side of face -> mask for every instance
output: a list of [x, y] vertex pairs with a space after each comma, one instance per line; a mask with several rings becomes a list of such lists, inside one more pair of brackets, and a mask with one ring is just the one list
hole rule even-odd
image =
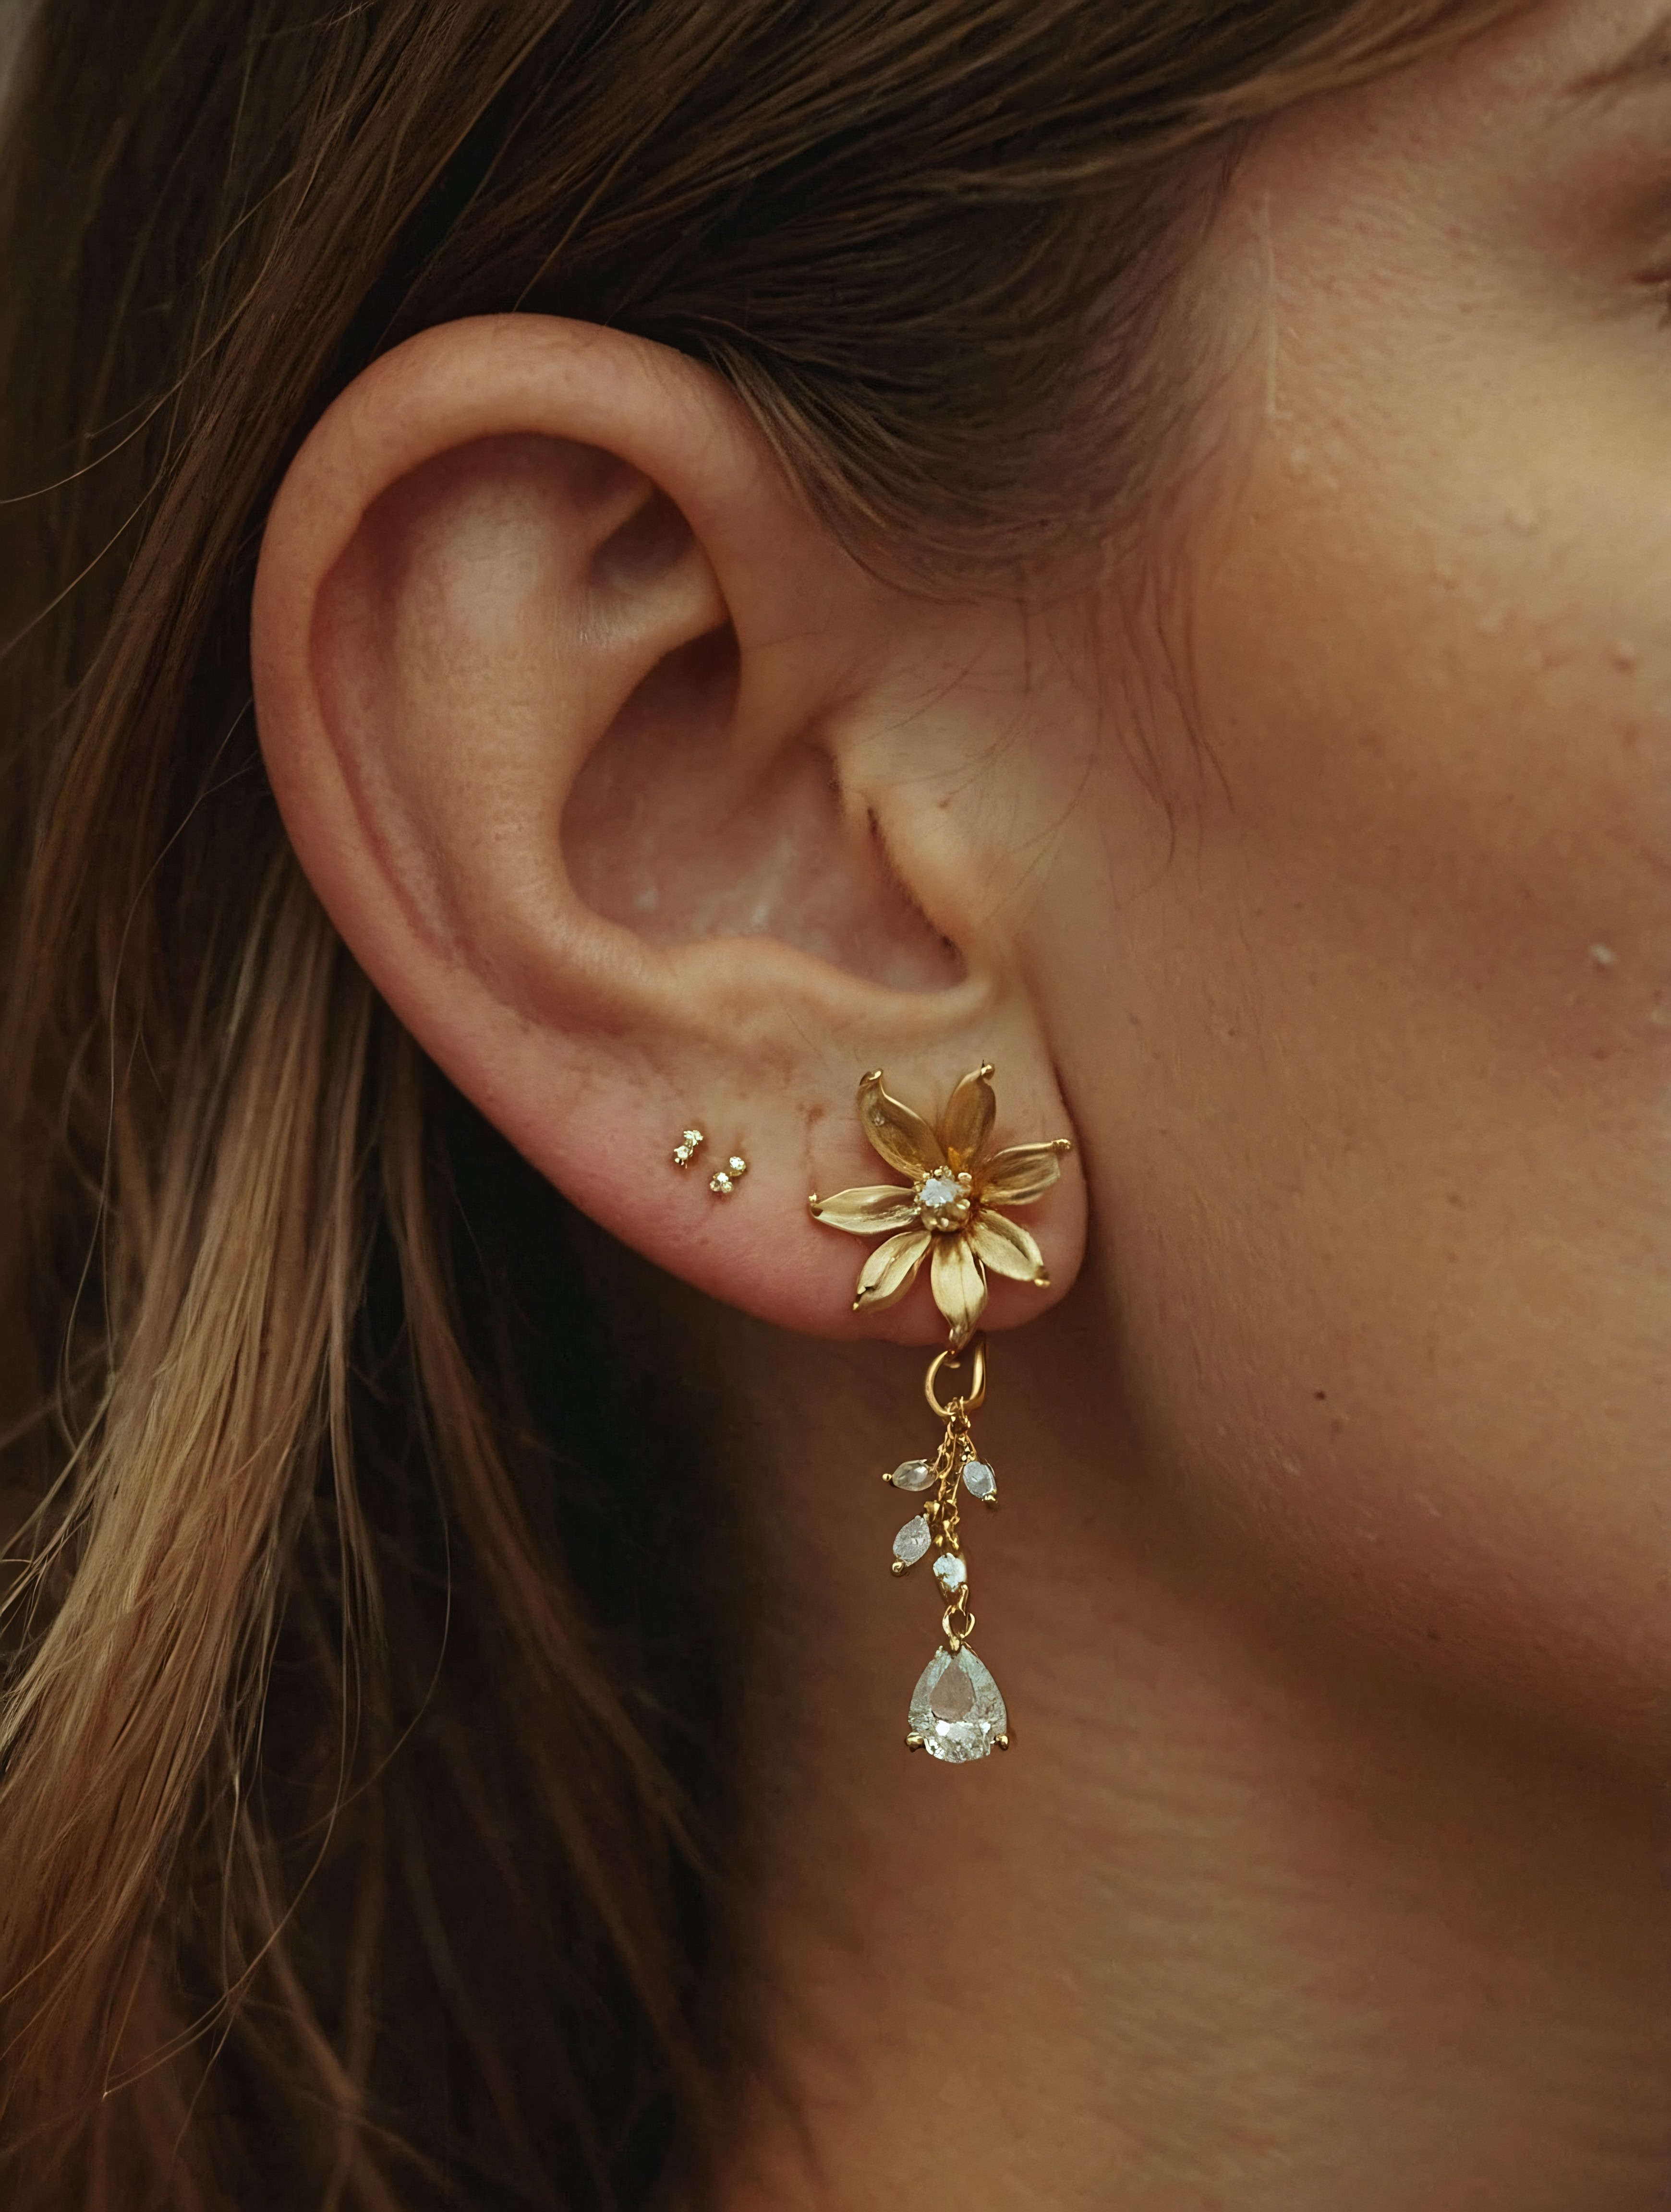
[[[1281, 119], [1242, 164], [1192, 277], [1186, 343], [1202, 398], [1193, 449], [1140, 557], [1018, 603], [896, 586], [845, 550], [788, 485], [758, 430], [715, 377], [626, 335], [520, 315], [437, 327], [373, 366], [302, 448], [269, 519], [255, 597], [253, 657], [261, 744], [298, 858], [351, 950], [428, 1053], [540, 1170], [615, 1235], [717, 1300], [807, 1334], [943, 1342], [926, 1282], [880, 1313], [851, 1310], [857, 1248], [810, 1218], [806, 1195], [878, 1180], [852, 1110], [866, 1069], [932, 1116], [967, 1069], [997, 1064], [1001, 1143], [1073, 1132], [1079, 1147], [1034, 1214], [1051, 1286], [996, 1281], [986, 1328], [1029, 1322], [1072, 1291], [1090, 1219], [1079, 1328], [1055, 1332], [1064, 1401], [1117, 1400], [1130, 1455], [1082, 1473], [1146, 1498], [1283, 1632], [1368, 1648], [1528, 1726], [1642, 1759], [1661, 1751], [1671, 1637], [1665, 1493], [1671, 1207], [1671, 70], [1597, 85], [1652, 29], [1647, 0], [1563, 2], [1457, 52]], [[668, 1155], [692, 1120], [752, 1161], [744, 1192], [720, 1206]]]
[[[1459, 53], [1284, 118], [1251, 153], [1224, 205], [1194, 285], [1194, 336], [1214, 363], [1192, 465], [1171, 516], [1159, 646], [1104, 654], [1111, 735], [1088, 741], [1034, 943], [1066, 1094], [1088, 1139], [1095, 1228], [1138, 1435], [1202, 1534], [1289, 1614], [1363, 1637], [1546, 1724], [1650, 1755], [1662, 1746], [1671, 1645], [1671, 67], [1600, 82], [1653, 28], [1648, 6], [1547, 8]], [[1131, 761], [1143, 749], [1163, 763], [1164, 805], [1150, 802]]]

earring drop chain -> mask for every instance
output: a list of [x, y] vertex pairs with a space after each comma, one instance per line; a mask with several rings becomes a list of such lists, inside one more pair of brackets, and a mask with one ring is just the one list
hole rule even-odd
[[[931, 1462], [909, 1462], [883, 1478], [890, 1486], [910, 1486], [900, 1478], [914, 1476], [918, 1468], [926, 1464], [935, 1492], [922, 1513], [935, 1553], [935, 1576], [950, 1598], [942, 1621], [953, 1655], [972, 1638], [974, 1626], [967, 1564], [962, 1552], [960, 1490], [966, 1489], [991, 1510], [999, 1503], [992, 1469], [979, 1457], [968, 1415], [985, 1395], [986, 1358], [985, 1340], [977, 1335], [969, 1348], [974, 1375], [971, 1396], [955, 1396], [942, 1408], [936, 1396], [935, 1383], [942, 1368], [959, 1364], [942, 1352], [931, 1364], [924, 1387], [930, 1407], [945, 1419], [944, 1435]], [[896, 1556], [893, 1572], [902, 1576], [914, 1562]]]

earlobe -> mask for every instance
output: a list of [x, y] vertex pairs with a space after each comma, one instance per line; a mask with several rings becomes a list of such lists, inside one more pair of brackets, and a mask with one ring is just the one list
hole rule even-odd
[[[876, 1316], [852, 1315], [849, 1256], [807, 1216], [806, 1192], [851, 1179], [851, 1099], [862, 1066], [882, 1059], [936, 1087], [984, 1056], [1006, 1066], [1009, 1095], [1063, 1121], [1027, 999], [999, 966], [951, 952], [962, 921], [934, 908], [946, 835], [919, 772], [897, 805], [862, 775], [864, 688], [888, 632], [883, 592], [808, 514], [729, 393], [697, 366], [623, 335], [518, 315], [431, 331], [373, 366], [320, 421], [274, 503], [256, 586], [253, 648], [261, 744], [300, 860], [351, 948], [423, 1047], [540, 1169], [614, 1234], [719, 1297], [800, 1329], [932, 1340], [938, 1328], [925, 1291]], [[671, 1166], [671, 1146], [694, 1119], [720, 1128], [751, 1164], [725, 1204]], [[1076, 1178], [1050, 1201], [1055, 1281], [1071, 1279], [1083, 1212]]]

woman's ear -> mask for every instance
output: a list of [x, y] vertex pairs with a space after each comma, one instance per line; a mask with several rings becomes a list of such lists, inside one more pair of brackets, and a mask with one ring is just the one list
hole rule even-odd
[[[545, 318], [515, 314], [437, 327], [376, 362], [328, 410], [295, 460], [269, 518], [255, 590], [253, 643], [257, 722], [273, 787], [301, 863], [351, 951], [425, 1050], [536, 1166], [612, 1233], [708, 1291], [786, 1327], [927, 1342], [942, 1332], [924, 1285], [881, 1316], [850, 1312], [859, 1248], [809, 1218], [808, 1194], [889, 1177], [863, 1142], [853, 1106], [860, 1074], [885, 1065], [892, 1087], [932, 1112], [967, 1068], [997, 1063], [1002, 1139], [1054, 1137], [1068, 1127], [1028, 995], [968, 886], [994, 880], [966, 824], [995, 814], [953, 803], [991, 733], [958, 709], [952, 611], [881, 583], [848, 555], [796, 494], [754, 425], [717, 377], [648, 341]], [[994, 1283], [993, 1323], [1022, 1320], [1070, 1281], [1083, 1240], [1082, 1188], [1072, 1170], [1034, 1217], [1052, 1267], [1054, 1292]], [[749, 1168], [729, 1197], [711, 1195], [708, 1171], [736, 1151]], [[689, 1126], [710, 1141], [688, 1173], [670, 1157]]]

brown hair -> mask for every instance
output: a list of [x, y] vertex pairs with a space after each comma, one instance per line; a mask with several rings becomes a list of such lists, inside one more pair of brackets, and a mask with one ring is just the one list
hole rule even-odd
[[47, 0], [21, 63], [4, 151], [3, 702], [1, 706], [1, 1376], [15, 1541], [0, 1747], [0, 2188], [12, 2209], [643, 2203], [674, 2165], [698, 2195], [717, 1971], [704, 1864], [724, 1860], [724, 1647], [704, 1589], [679, 1422], [628, 1381], [630, 1274], [425, 1065], [343, 951], [291, 860], [253, 748], [244, 638], [252, 563], [268, 498], [320, 408], [379, 351], [430, 323], [481, 310], [537, 309], [607, 320], [692, 353], [728, 379], [832, 524], [941, 563], [1092, 520], [1141, 477], [1162, 418], [1159, 321], [1237, 133], [1293, 100], [1401, 60], [1482, 12], [1440, 0]]

